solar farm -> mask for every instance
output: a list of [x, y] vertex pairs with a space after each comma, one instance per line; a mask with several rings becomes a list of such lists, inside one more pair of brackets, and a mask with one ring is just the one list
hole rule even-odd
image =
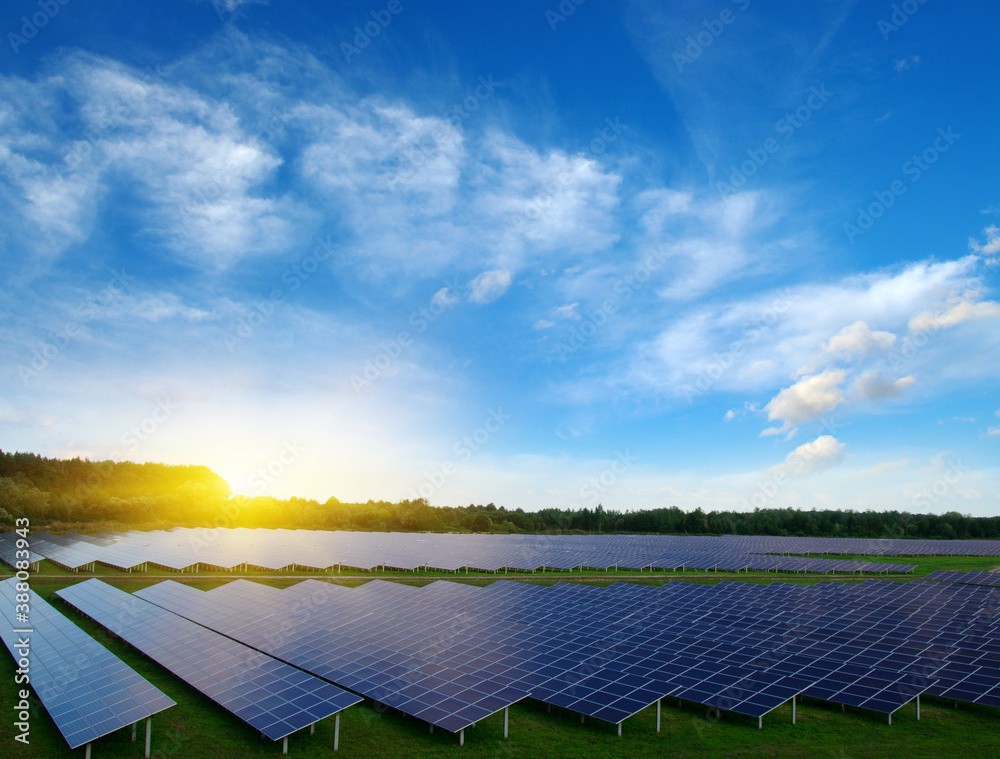
[[[768, 756], [812, 755], [802, 746], [850, 745], [851, 756], [913, 755], [911, 740], [979, 735], [993, 754], [1000, 715], [1000, 585], [991, 563], [1000, 563], [1000, 541], [939, 541], [726, 537], [344, 533], [301, 530], [178, 530], [31, 536], [30, 624], [18, 618], [17, 578], [0, 583], [8, 682], [26, 654], [25, 635], [30, 638], [31, 686], [41, 708], [33, 711], [33, 735], [45, 732], [54, 751], [16, 756], [216, 756], [215, 740], [241, 755], [416, 755], [593, 756], [676, 755], [751, 755], [778, 742]], [[0, 559], [13, 565], [17, 534], [0, 535]], [[873, 736], [866, 748], [827, 731]], [[215, 726], [201, 733], [179, 711]], [[144, 722], [145, 744], [133, 741]]]

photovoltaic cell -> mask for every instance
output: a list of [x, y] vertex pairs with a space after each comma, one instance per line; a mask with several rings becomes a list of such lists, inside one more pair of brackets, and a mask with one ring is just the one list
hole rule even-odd
[[273, 740], [277, 740], [361, 701], [357, 696], [125, 592], [94, 579], [57, 591], [60, 597], [135, 647], [217, 703]]
[[17, 662], [25, 639], [29, 642], [29, 683], [72, 750], [95, 739], [173, 706], [174, 702], [65, 617], [35, 593], [30, 591], [28, 624], [16, 616], [16, 577], [0, 583], [0, 610], [4, 622], [3, 641]]

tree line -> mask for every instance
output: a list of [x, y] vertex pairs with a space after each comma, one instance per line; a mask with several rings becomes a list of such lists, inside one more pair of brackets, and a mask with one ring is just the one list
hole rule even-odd
[[350, 503], [331, 498], [322, 503], [314, 499], [232, 496], [227, 482], [205, 466], [178, 466], [153, 463], [49, 459], [36, 454], [0, 452], [0, 526], [11, 526], [15, 518], [28, 516], [34, 529], [158, 528], [177, 525], [417, 532], [571, 533], [706, 535], [759, 535], [874, 538], [1000, 539], [1000, 517], [974, 517], [953, 512], [937, 515], [890, 511], [756, 509], [752, 512], [683, 510], [676, 506], [628, 511], [597, 508], [524, 510], [487, 503], [459, 507], [431, 506], [426, 499]]

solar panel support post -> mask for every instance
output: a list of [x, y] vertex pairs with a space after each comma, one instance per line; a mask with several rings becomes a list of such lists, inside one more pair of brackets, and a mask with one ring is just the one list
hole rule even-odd
[[133, 723], [131, 727], [131, 742], [134, 743], [136, 742], [137, 732], [137, 723]]
[[509, 718], [508, 707], [504, 707], [504, 728], [503, 735], [505, 739], [509, 737]]
[[151, 746], [151, 716], [146, 718], [145, 740], [144, 755], [145, 759], [149, 759]]
[[431, 722], [429, 725], [429, 733], [432, 734], [433, 734], [434, 730], [434, 726]]
[[282, 740], [282, 754], [287, 756], [288, 750], [288, 737], [284, 736]]
[[916, 699], [916, 718], [919, 722], [920, 718], [920, 696], [921, 695], [917, 694]]
[[891, 727], [892, 721], [892, 715], [890, 712], [888, 715], [888, 725], [890, 725]]
[[459, 733], [459, 744], [460, 746], [464, 746], [464, 729], [461, 729]]
[[309, 727], [310, 731], [309, 732], [310, 736], [313, 736], [315, 732], [315, 723], [311, 723]]
[[762, 716], [758, 717], [758, 729], [761, 730], [762, 728]]
[[618, 737], [621, 737], [622, 733], [622, 723], [620, 722], [618, 723], [617, 724], [617, 733]]
[[661, 731], [661, 700], [657, 700], [656, 705], [656, 732], [659, 734]]
[[796, 706], [797, 696], [793, 696], [791, 700], [792, 708], [792, 725], [796, 724]]
[[334, 748], [334, 752], [339, 750], [339, 743], [340, 721], [340, 713], [338, 712], [335, 716]]
[[585, 715], [581, 713], [580, 716], [580, 724], [584, 724], [585, 722]]
[[85, 759], [90, 759], [91, 753], [91, 745], [89, 742], [86, 744], [85, 751]]

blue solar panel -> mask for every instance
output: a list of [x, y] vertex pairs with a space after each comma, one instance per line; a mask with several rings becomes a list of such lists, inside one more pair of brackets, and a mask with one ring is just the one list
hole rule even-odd
[[[412, 570], [423, 567], [452, 571], [470, 568], [485, 571], [568, 569], [577, 567], [642, 569], [647, 568], [741, 571], [748, 570], [794, 572], [910, 572], [914, 565], [773, 554], [864, 553], [883, 555], [913, 553], [1000, 554], [1000, 541], [874, 541], [736, 536], [646, 536], [428, 535], [315, 531], [306, 530], [220, 529], [206, 533], [199, 529], [178, 528], [168, 531], [101, 532], [101, 537], [38, 535], [36, 552], [74, 570], [95, 561], [124, 570], [151, 564], [176, 570], [208, 566], [230, 569], [245, 565], [277, 570], [295, 567], [324, 569], [340, 567], [370, 570], [379, 567]], [[8, 538], [0, 535], [0, 559], [4, 556], [3, 547]]]
[[145, 601], [94, 579], [57, 591], [63, 599], [134, 646], [220, 705], [273, 740], [277, 740], [361, 701], [357, 696]]
[[3, 641], [17, 661], [23, 638], [29, 641], [29, 672], [30, 684], [71, 749], [86, 744], [99, 737], [148, 717], [175, 704], [171, 700], [61, 614], [35, 593], [30, 591], [28, 622], [20, 621], [15, 614], [16, 577], [0, 583], [0, 610], [4, 622]]

